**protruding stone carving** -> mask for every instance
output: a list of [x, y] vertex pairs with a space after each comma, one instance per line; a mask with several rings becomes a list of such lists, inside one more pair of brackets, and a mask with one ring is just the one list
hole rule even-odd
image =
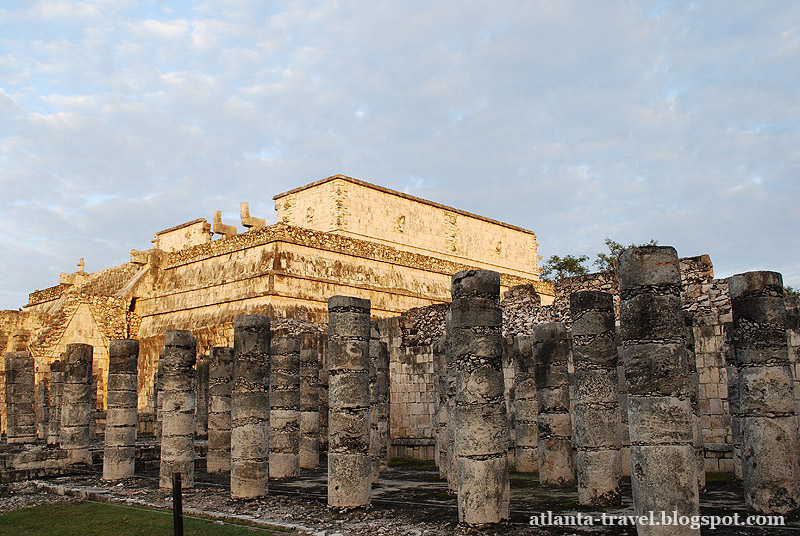
[[268, 491], [269, 464], [270, 387], [270, 319], [265, 316], [238, 316], [234, 322], [233, 384], [231, 402], [231, 496], [235, 499], [247, 499], [265, 496]]
[[502, 367], [502, 315], [500, 307], [500, 275], [495, 272], [479, 270], [457, 272], [452, 278], [451, 339], [453, 358], [457, 372], [454, 419], [458, 478], [458, 501], [459, 521], [471, 525], [482, 525], [496, 523], [509, 518], [510, 487], [507, 456], [509, 432], [504, 395], [504, 379]]
[[223, 224], [222, 222], [221, 211], [215, 211], [213, 219], [213, 233], [223, 235], [223, 237], [227, 237], [234, 236], [238, 233], [236, 226]]
[[[628, 408], [634, 509], [637, 516], [649, 516], [651, 511], [660, 518], [661, 512], [683, 516], [699, 516], [699, 501], [697, 467], [693, 443], [693, 425], [690, 394], [690, 382], [685, 339], [685, 323], [681, 309], [680, 276], [677, 253], [672, 247], [649, 246], [628, 249], [619, 256], [618, 273], [621, 294], [620, 333], [622, 339], [628, 397]], [[638, 535], [698, 535], [700, 530], [687, 525], [673, 526], [638, 524]]]
[[194, 388], [197, 339], [188, 330], [166, 330], [163, 363], [162, 425], [160, 467], [160, 488], [165, 489], [172, 489], [173, 472], [181, 472], [182, 488], [190, 489], [194, 487], [194, 443], [195, 421], [195, 392]]
[[34, 443], [37, 438], [37, 426], [35, 380], [35, 362], [28, 351], [14, 351], [5, 353], [5, 387], [6, 421], [7, 443]]
[[109, 344], [109, 363], [105, 436], [105, 445], [103, 463], [103, 480], [118, 480], [134, 476], [136, 431], [137, 421], [137, 379], [139, 344], [138, 340], [128, 339], [111, 340]]
[[240, 205], [240, 217], [242, 226], [248, 228], [248, 231], [251, 228], [262, 228], [266, 227], [266, 219], [258, 218], [250, 216], [249, 206], [249, 202], [241, 202]]
[[317, 349], [317, 337], [312, 333], [303, 333], [300, 337], [300, 427], [301, 434], [300, 441], [300, 468], [315, 469], [319, 466], [319, 451], [320, 447], [319, 432], [319, 406], [318, 389], [319, 367], [319, 353]]
[[369, 367], [370, 301], [341, 295], [328, 299], [329, 322], [328, 327], [329, 394], [328, 501], [329, 507], [357, 507], [370, 505], [371, 479], [372, 473], [369, 446], [370, 426]]
[[742, 471], [746, 503], [749, 509], [759, 514], [777, 514], [794, 516], [800, 513], [800, 447], [798, 443], [796, 408], [793, 392], [793, 377], [789, 364], [783, 295], [783, 282], [781, 273], [762, 271], [734, 275], [729, 280], [734, 329], [733, 340], [738, 371], [739, 407], [741, 418]]
[[92, 373], [93, 349], [91, 345], [85, 344], [67, 344], [64, 361], [64, 379], [62, 399], [60, 442], [61, 448], [68, 452], [67, 460], [71, 463], [80, 463], [91, 464], [91, 458], [89, 450], [90, 434], [90, 424], [92, 417]]
[[270, 479], [286, 479], [298, 477], [300, 472], [299, 450], [300, 446], [300, 342], [298, 337], [286, 335], [279, 335], [272, 338], [271, 347], [270, 396], [270, 426], [269, 475]]
[[207, 472], [211, 473], [228, 472], [231, 468], [231, 398], [233, 367], [233, 348], [227, 347], [212, 347], [209, 351], [209, 402]]
[[572, 325], [572, 346], [574, 369], [574, 387], [575, 443], [577, 451], [578, 495], [580, 504], [591, 506], [607, 506], [618, 505], [621, 501], [620, 484], [622, 473], [622, 463], [619, 430], [621, 425], [617, 393], [618, 380], [617, 367], [618, 359], [615, 338], [615, 318], [612, 295], [604, 292], [594, 291], [574, 292], [570, 297]]
[[512, 350], [514, 367], [514, 394], [515, 446], [515, 470], [524, 473], [533, 473], [538, 472], [538, 438], [537, 423], [538, 405], [534, 372], [534, 361], [532, 352], [533, 337], [525, 335], [519, 335], [514, 338]]
[[574, 486], [576, 482], [574, 460], [572, 450], [572, 430], [569, 406], [569, 381], [567, 368], [569, 351], [569, 341], [565, 325], [560, 322], [538, 324], [533, 329], [533, 342], [534, 373], [536, 385], [538, 406], [538, 453], [540, 482], [542, 486], [557, 487], [565, 487]]

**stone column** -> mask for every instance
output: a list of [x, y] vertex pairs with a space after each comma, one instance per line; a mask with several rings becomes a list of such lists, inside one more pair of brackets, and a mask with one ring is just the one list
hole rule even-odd
[[370, 426], [369, 369], [370, 305], [369, 300], [343, 296], [334, 296], [328, 300], [329, 418], [328, 483], [328, 507], [357, 507], [370, 505], [371, 479], [372, 474], [369, 447]]
[[777, 514], [794, 516], [800, 513], [800, 450], [793, 392], [793, 378], [789, 362], [783, 296], [783, 282], [781, 273], [762, 271], [734, 275], [729, 280], [734, 328], [733, 341], [738, 372], [739, 392], [739, 410], [741, 417], [742, 471], [747, 508], [759, 514]]
[[41, 379], [36, 387], [37, 411], [36, 410], [37, 424], [37, 438], [41, 440], [46, 440], [48, 435], [49, 423], [49, 415], [50, 411], [49, 404], [49, 388], [45, 379]]
[[35, 362], [28, 351], [14, 351], [5, 353], [5, 397], [7, 421], [6, 425], [7, 443], [16, 444], [34, 443], [37, 438], [37, 425], [35, 395]]
[[196, 370], [196, 403], [195, 426], [195, 434], [198, 439], [208, 439], [209, 399], [209, 362], [208, 357], [203, 356], [197, 359]]
[[378, 371], [376, 365], [380, 351], [380, 334], [376, 322], [372, 322], [370, 339], [369, 352], [370, 359], [369, 366], [370, 421], [370, 430], [369, 445], [371, 464], [372, 483], [376, 485], [379, 481], [379, 477], [381, 469], [381, 439], [378, 427], [378, 414], [377, 407], [379, 398], [378, 375]]
[[445, 315], [446, 324], [445, 335], [446, 340], [445, 345], [446, 388], [448, 421], [446, 433], [447, 459], [447, 467], [446, 471], [448, 483], [448, 490], [452, 493], [458, 493], [458, 481], [457, 458], [455, 446], [455, 420], [454, 416], [455, 410], [458, 371], [456, 362], [454, 358], [453, 345], [452, 312], [448, 309]]
[[269, 460], [270, 395], [270, 319], [265, 316], [250, 315], [237, 317], [234, 322], [233, 381], [231, 399], [231, 496], [235, 499], [247, 499], [265, 496], [268, 492]]
[[[680, 291], [680, 276], [677, 253], [673, 247], [648, 246], [628, 249], [619, 256], [618, 269], [621, 297], [620, 332], [622, 341], [628, 396], [629, 425], [634, 511], [637, 516], [676, 512], [681, 516], [699, 515], [699, 500], [697, 470], [693, 444], [693, 429], [689, 377]], [[697, 535], [700, 531], [689, 526], [637, 525], [638, 535]]]
[[300, 472], [299, 449], [300, 445], [300, 342], [298, 337], [286, 335], [273, 337], [271, 345], [270, 400], [270, 420], [269, 475], [270, 479], [288, 479], [298, 477]]
[[155, 406], [155, 422], [154, 426], [155, 430], [155, 436], [159, 444], [161, 444], [163, 423], [163, 400], [164, 394], [163, 377], [164, 355], [164, 347], [162, 346], [159, 351], [159, 358], [155, 375], [154, 380]]
[[390, 393], [389, 352], [388, 343], [380, 341], [378, 345], [378, 354], [374, 357], [370, 354], [371, 361], [375, 366], [377, 378], [377, 406], [376, 404], [379, 448], [378, 452], [380, 464], [380, 471], [383, 472], [388, 468], [388, 464], [390, 457], [391, 441], [390, 426]]
[[320, 362], [319, 367], [318, 392], [319, 408], [319, 430], [320, 452], [327, 452], [329, 431], [328, 423], [329, 411], [329, 402], [328, 383], [329, 379], [328, 368], [328, 340], [327, 333], [318, 333], [315, 337], [316, 345], [318, 350]]
[[505, 402], [502, 362], [502, 314], [500, 306], [500, 276], [496, 272], [481, 270], [461, 271], [452, 276], [452, 301], [451, 306], [452, 352], [457, 372], [454, 419], [458, 478], [458, 501], [459, 521], [471, 525], [482, 525], [499, 522], [509, 518], [510, 487], [507, 454], [509, 433]]
[[699, 400], [700, 390], [699, 374], [697, 366], [697, 357], [695, 351], [695, 344], [693, 324], [693, 316], [689, 313], [684, 311], [685, 333], [689, 379], [690, 397], [692, 412], [693, 438], [693, 444], [697, 466], [698, 486], [698, 491], [701, 493], [705, 491], [706, 484], [705, 469], [705, 456]]
[[68, 452], [67, 462], [91, 464], [91, 456], [89, 450], [90, 425], [92, 417], [92, 371], [93, 349], [90, 344], [67, 344], [64, 361], [64, 378], [62, 402], [60, 442], [61, 448]]
[[557, 487], [567, 487], [574, 486], [576, 482], [572, 443], [568, 369], [569, 341], [565, 324], [558, 322], [535, 325], [533, 331], [534, 345], [533, 343], [534, 373], [537, 393], [538, 411], [538, 454], [540, 482], [542, 486]]
[[103, 480], [118, 480], [134, 476], [137, 417], [137, 402], [139, 341], [132, 339], [110, 340], [109, 347], [109, 364], [107, 396], [107, 411], [105, 433], [105, 445], [103, 463]]
[[61, 415], [62, 408], [65, 362], [62, 360], [56, 360], [50, 364], [49, 419], [47, 445], [58, 445], [60, 441]]
[[784, 300], [786, 311], [786, 319], [787, 341], [789, 353], [789, 362], [792, 369], [794, 382], [793, 384], [796, 409], [797, 414], [800, 415], [800, 298], [796, 296], [786, 296]]
[[447, 451], [448, 404], [447, 393], [446, 358], [445, 352], [446, 342], [446, 335], [442, 335], [434, 344], [433, 348], [435, 379], [435, 393], [436, 398], [435, 417], [435, 426], [434, 430], [436, 443], [436, 450], [435, 461], [438, 467], [440, 478], [447, 479], [448, 462]]
[[621, 425], [618, 401], [618, 376], [617, 371], [618, 357], [615, 339], [615, 318], [612, 295], [604, 292], [594, 291], [574, 292], [570, 297], [570, 312], [572, 320], [572, 346], [574, 369], [574, 387], [575, 441], [577, 453], [578, 495], [580, 505], [593, 506], [612, 506], [621, 504], [620, 484], [622, 473], [621, 448], [619, 434]]
[[534, 373], [534, 364], [532, 352], [533, 346], [533, 337], [525, 335], [517, 335], [513, 340], [512, 355], [514, 367], [514, 388], [515, 398], [514, 402], [515, 442], [515, 470], [524, 473], [538, 473], [538, 437], [537, 422], [538, 406]]
[[189, 330], [166, 330], [163, 363], [162, 423], [160, 467], [160, 487], [167, 490], [172, 489], [173, 472], [181, 472], [182, 488], [189, 489], [194, 488], [194, 443], [195, 421], [195, 393], [194, 388], [196, 356], [196, 339]]
[[227, 347], [212, 347], [209, 351], [209, 402], [207, 472], [212, 473], [229, 472], [231, 468], [231, 399], [233, 364], [233, 348]]
[[319, 432], [319, 407], [318, 388], [319, 366], [319, 353], [316, 346], [316, 333], [302, 333], [300, 339], [300, 428], [301, 432], [300, 443], [300, 467], [306, 469], [316, 469], [319, 465], [319, 451], [320, 447]]

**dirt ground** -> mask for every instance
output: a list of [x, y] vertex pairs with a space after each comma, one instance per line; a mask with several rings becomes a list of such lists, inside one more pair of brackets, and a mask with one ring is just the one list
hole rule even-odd
[[[413, 536], [479, 535], [636, 535], [635, 526], [602, 525], [603, 519], [619, 521], [619, 516], [633, 515], [628, 481], [623, 485], [623, 505], [619, 508], [596, 510], [579, 507], [576, 489], [549, 489], [540, 487], [536, 475], [512, 474], [511, 521], [482, 530], [458, 525], [456, 497], [447, 492], [447, 487], [431, 464], [400, 462], [389, 468], [373, 491], [372, 507], [347, 512], [328, 509], [326, 502], [326, 476], [324, 471], [303, 471], [300, 479], [289, 482], [270, 482], [269, 496], [260, 500], [238, 501], [230, 499], [227, 475], [209, 475], [202, 471], [196, 472], [196, 487], [183, 493], [184, 512], [189, 515], [200, 513], [280, 525], [320, 536], [404, 535]], [[110, 501], [170, 509], [172, 502], [171, 494], [158, 489], [157, 471], [138, 471], [135, 478], [113, 484], [101, 481], [99, 466], [91, 471], [79, 476], [63, 477], [0, 486], [0, 513], [33, 504], [82, 500]], [[731, 516], [738, 513], [742, 520], [747, 516], [742, 499], [741, 483], [711, 475], [707, 490], [701, 497], [701, 515]], [[703, 527], [702, 535], [728, 536], [800, 534], [800, 522], [788, 521], [785, 527]], [[531, 519], [538, 520], [551, 511], [554, 520], [575, 521], [580, 513], [582, 525], [571, 524], [545, 527], [531, 525]], [[594, 525], [585, 524], [590, 515]]]

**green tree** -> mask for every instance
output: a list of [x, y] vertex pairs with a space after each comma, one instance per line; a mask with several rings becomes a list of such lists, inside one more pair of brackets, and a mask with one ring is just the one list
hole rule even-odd
[[785, 285], [784, 290], [786, 296], [796, 296], [800, 297], [800, 289], [796, 289], [790, 286], [786, 286]]
[[608, 238], [603, 241], [609, 250], [609, 253], [602, 252], [597, 254], [594, 264], [601, 271], [609, 271], [616, 270], [616, 264], [619, 254], [628, 249], [633, 247], [652, 246], [658, 245], [658, 240], [651, 240], [644, 244], [632, 244], [626, 247], [620, 243]]
[[567, 255], [561, 258], [557, 255], [553, 255], [542, 264], [541, 269], [541, 279], [550, 282], [568, 277], [588, 274], [588, 269], [582, 264], [590, 258], [584, 255], [579, 256]]

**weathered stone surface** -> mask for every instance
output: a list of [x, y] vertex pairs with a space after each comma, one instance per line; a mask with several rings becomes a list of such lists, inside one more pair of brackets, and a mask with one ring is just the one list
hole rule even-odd
[[271, 345], [270, 399], [270, 445], [269, 454], [270, 458], [269, 471], [270, 479], [285, 479], [296, 478], [300, 472], [300, 342], [299, 337], [280, 335], [273, 337]]
[[750, 510], [759, 514], [778, 514], [794, 516], [800, 513], [800, 445], [798, 441], [796, 406], [785, 324], [785, 311], [782, 275], [774, 272], [750, 272], [732, 276], [729, 280], [733, 319], [733, 343], [737, 368], [738, 392], [738, 413], [740, 426], [742, 471], [746, 504]]
[[165, 338], [163, 365], [163, 379], [161, 446], [160, 477], [159, 484], [162, 489], [172, 489], [172, 479], [175, 472], [181, 473], [181, 483], [183, 488], [190, 489], [194, 487], [194, 445], [195, 423], [195, 388], [196, 340], [188, 330], [167, 330]]
[[103, 464], [103, 480], [118, 480], [134, 476], [136, 431], [137, 421], [137, 380], [139, 345], [136, 339], [114, 339], [109, 343], [109, 364], [107, 398], [107, 407]]
[[567, 330], [563, 323], [546, 323], [534, 326], [532, 352], [534, 363], [534, 374], [538, 403], [538, 456], [540, 481], [543, 486], [559, 487], [574, 486], [576, 481], [572, 445], [571, 420], [569, 410], [569, 389], [567, 367], [569, 344]]
[[234, 323], [233, 379], [231, 399], [231, 496], [235, 499], [247, 499], [265, 496], [268, 491], [269, 461], [270, 391], [270, 318], [263, 316], [238, 316]]
[[533, 342], [533, 336], [518, 335], [514, 339], [512, 351], [515, 370], [514, 382], [515, 394], [514, 400], [515, 440], [515, 469], [519, 472], [538, 472], [538, 440], [537, 425], [538, 405], [534, 375]]
[[35, 392], [35, 362], [28, 351], [14, 351], [5, 353], [5, 397], [7, 421], [6, 427], [8, 443], [34, 443], [37, 437]]
[[49, 421], [47, 443], [49, 445], [58, 445], [61, 426], [61, 415], [63, 399], [64, 372], [65, 364], [63, 360], [55, 360], [50, 366], [49, 415]]
[[[674, 512], [687, 516], [699, 515], [699, 501], [697, 465], [693, 441], [694, 423], [691, 407], [691, 389], [685, 337], [685, 320], [681, 309], [680, 274], [677, 254], [672, 247], [648, 246], [628, 249], [619, 256], [618, 265], [621, 298], [620, 311], [620, 333], [624, 349], [625, 373], [628, 390], [628, 406], [632, 488], [636, 516]], [[699, 534], [699, 530], [686, 526], [671, 526], [638, 524], [637, 529], [640, 536], [648, 535]]]
[[300, 338], [300, 453], [300, 468], [315, 469], [319, 466], [319, 452], [320, 448], [319, 433], [319, 394], [318, 390], [320, 362], [316, 336], [311, 333], [303, 333]]
[[196, 374], [195, 388], [196, 394], [195, 431], [196, 437], [200, 439], [208, 439], [209, 399], [209, 361], [207, 356], [202, 356], [197, 359], [195, 370]]
[[91, 403], [92, 371], [92, 363], [93, 349], [91, 345], [79, 344], [67, 344], [64, 361], [64, 381], [62, 395], [61, 432], [59, 436], [61, 448], [67, 451], [69, 463], [92, 463], [89, 451], [89, 430], [92, 413]]
[[502, 316], [499, 304], [500, 277], [495, 271], [469, 270], [454, 274], [452, 281], [452, 297], [448, 331], [455, 370], [455, 391], [453, 412], [454, 448], [457, 459], [459, 521], [471, 525], [484, 525], [497, 523], [509, 517], [508, 442], [509, 433], [504, 394], [504, 380], [502, 368]]
[[369, 343], [371, 327], [369, 301], [345, 296], [334, 296], [328, 300], [329, 319], [328, 330], [329, 414], [328, 477], [328, 506], [333, 507], [359, 507], [369, 505], [372, 476], [372, 465], [370, 455], [370, 436]]
[[227, 472], [231, 470], [231, 397], [233, 370], [233, 347], [212, 347], [209, 351], [209, 401], [207, 471], [211, 473]]

